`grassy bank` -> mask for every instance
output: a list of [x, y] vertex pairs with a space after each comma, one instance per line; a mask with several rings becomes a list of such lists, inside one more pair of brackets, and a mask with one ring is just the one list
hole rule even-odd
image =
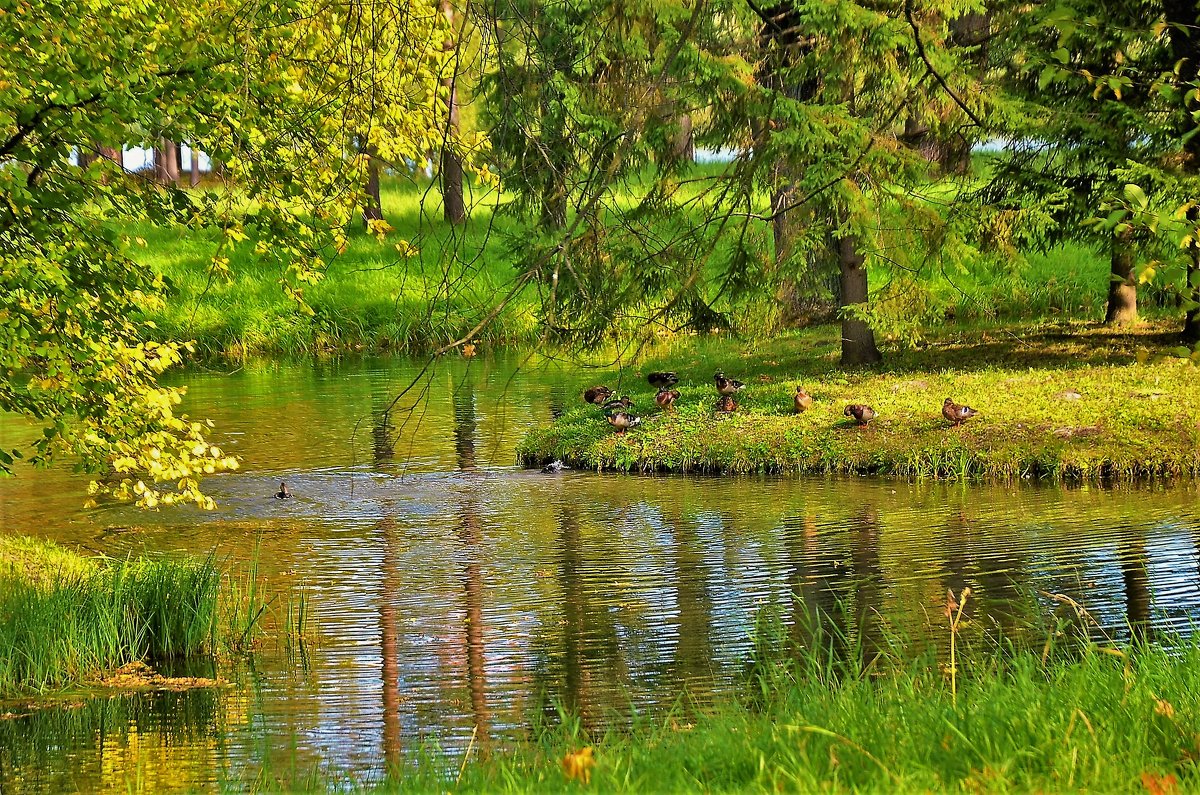
[[[1149, 324], [1129, 333], [1080, 324], [1055, 324], [1001, 331], [945, 332], [921, 348], [890, 356], [880, 369], [845, 372], [837, 369], [838, 341], [833, 329], [817, 329], [760, 343], [710, 339], [683, 341], [638, 369], [613, 374], [609, 384], [632, 396], [644, 423], [623, 437], [616, 435], [597, 410], [581, 403], [552, 425], [531, 431], [518, 447], [523, 461], [531, 466], [559, 458], [572, 467], [597, 470], [738, 473], [770, 472], [892, 474], [901, 476], [1080, 479], [1107, 478], [1126, 479], [1200, 474], [1200, 379], [1195, 368], [1176, 358], [1151, 355], [1165, 346], [1173, 330]], [[642, 374], [660, 368], [679, 371], [681, 397], [674, 412], [659, 412]], [[712, 373], [719, 369], [748, 384], [733, 415], [714, 415]], [[979, 409], [982, 415], [955, 429], [940, 414], [945, 396]], [[842, 411], [851, 402], [874, 407], [880, 416], [866, 430], [855, 427]], [[801, 415], [792, 414], [792, 394], [802, 384], [815, 398], [814, 408]]]
[[861, 637], [854, 642], [825, 635], [761, 645], [736, 691], [705, 706], [681, 704], [671, 716], [636, 719], [631, 728], [591, 734], [571, 718], [514, 743], [474, 744], [467, 758], [410, 757], [384, 781], [345, 781], [328, 772], [278, 779], [263, 770], [256, 789], [346, 789], [373, 792], [523, 792], [593, 790], [599, 792], [884, 792], [1193, 791], [1200, 782], [1196, 722], [1200, 715], [1200, 644], [1186, 641], [1179, 647], [1093, 645], [1084, 639], [1021, 650], [1004, 644], [960, 644], [952, 661], [943, 651], [920, 653], [883, 631], [870, 651]]
[[256, 584], [253, 570], [247, 575], [222, 572], [212, 558], [139, 558], [119, 559], [84, 557], [49, 542], [27, 537], [0, 537], [0, 695], [8, 696], [97, 681], [103, 676], [130, 664], [249, 649], [261, 635], [268, 606]]

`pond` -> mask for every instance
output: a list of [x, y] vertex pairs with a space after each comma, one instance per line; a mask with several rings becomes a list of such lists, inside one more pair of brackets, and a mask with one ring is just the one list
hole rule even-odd
[[[0, 726], [0, 790], [187, 789], [256, 777], [256, 771], [330, 768], [369, 778], [431, 741], [459, 760], [471, 744], [502, 742], [567, 709], [593, 727], [671, 707], [729, 688], [745, 663], [757, 617], [772, 607], [789, 623], [803, 610], [829, 615], [852, 641], [872, 643], [884, 622], [915, 644], [943, 642], [946, 590], [974, 589], [967, 613], [975, 633], [1036, 638], [1068, 598], [1086, 608], [1094, 632], [1124, 638], [1132, 631], [1187, 631], [1200, 612], [1198, 490], [1192, 482], [1106, 489], [1029, 484], [971, 485], [877, 479], [697, 478], [537, 472], [515, 466], [514, 446], [525, 431], [576, 405], [591, 376], [529, 355], [441, 360], [422, 376], [422, 362], [397, 359], [257, 364], [234, 370], [186, 372], [188, 413], [216, 421], [220, 446], [243, 457], [243, 470], [207, 482], [220, 507], [210, 514], [187, 509], [147, 513], [118, 505], [83, 511], [83, 479], [66, 471], [28, 472], [0, 484], [2, 532], [34, 534], [97, 553], [209, 552], [231, 563], [256, 558], [269, 584], [306, 592], [317, 638], [304, 655], [265, 651], [246, 662], [219, 666], [232, 685], [224, 690], [95, 698], [34, 710], [14, 708]], [[0, 444], [20, 439], [28, 427], [0, 419]], [[289, 501], [272, 499], [282, 479], [296, 496]], [[415, 384], [388, 413], [393, 397]]]

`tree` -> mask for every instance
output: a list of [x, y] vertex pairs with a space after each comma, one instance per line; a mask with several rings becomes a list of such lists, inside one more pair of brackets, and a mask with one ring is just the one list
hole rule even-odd
[[446, 65], [447, 73], [442, 80], [446, 104], [445, 141], [441, 148], [441, 161], [440, 178], [442, 187], [444, 219], [449, 223], [458, 224], [466, 220], [466, 212], [463, 181], [463, 163], [454, 143], [460, 138], [460, 128], [458, 98], [458, 77], [460, 69], [459, 49], [456, 45], [456, 37], [454, 33], [454, 7], [451, 0], [442, 0], [441, 7], [449, 34], [445, 42], [444, 49], [450, 56]]
[[[0, 451], [0, 471], [10, 473], [18, 457], [41, 465], [65, 455], [98, 476], [92, 491], [152, 506], [182, 502], [212, 506], [199, 486], [202, 475], [236, 467], [237, 461], [208, 440], [208, 425], [177, 413], [184, 389], [160, 386], [157, 376], [186, 357], [189, 343], [160, 341], [140, 311], [163, 300], [163, 280], [137, 259], [135, 242], [118, 234], [116, 224], [132, 219], [215, 229], [223, 242], [209, 267], [217, 279], [230, 271], [226, 248], [249, 238], [263, 261], [279, 265], [281, 285], [304, 310], [303, 286], [319, 279], [328, 252], [344, 244], [345, 226], [361, 199], [362, 161], [344, 156], [353, 146], [349, 133], [370, 118], [386, 118], [388, 152], [420, 151], [441, 114], [436, 100], [438, 63], [419, 58], [400, 75], [351, 61], [342, 45], [351, 21], [362, 36], [440, 46], [439, 15], [433, 4], [406, 4], [387, 17], [362, 23], [356, 7], [309, 3], [239, 5], [216, 0], [157, 8], [154, 14], [120, 0], [51, 0], [9, 8], [0, 37], [0, 209], [0, 408], [34, 419], [40, 431], [27, 443]], [[70, 165], [69, 154], [105, 140], [164, 147], [159, 139], [190, 141], [227, 166], [228, 178], [255, 201], [243, 203], [137, 179], [114, 179], [116, 165], [102, 157], [82, 171]]]

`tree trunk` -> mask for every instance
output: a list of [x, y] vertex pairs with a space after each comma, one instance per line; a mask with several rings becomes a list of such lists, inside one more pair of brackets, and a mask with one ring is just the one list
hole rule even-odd
[[[1192, 120], [1188, 88], [1200, 75], [1200, 36], [1194, 35], [1197, 22], [1197, 8], [1194, 0], [1165, 0], [1163, 7], [1171, 49], [1172, 58], [1175, 63], [1176, 85], [1180, 87], [1179, 95], [1184, 103], [1182, 118]], [[1196, 274], [1200, 269], [1200, 247], [1193, 244], [1190, 255], [1185, 296], [1192, 302], [1200, 298], [1200, 290], [1195, 285], [1200, 279]], [[1183, 340], [1189, 344], [1200, 342], [1200, 310], [1190, 309], [1187, 314], [1182, 334]], [[1193, 135], [1183, 144], [1187, 157], [1185, 167], [1194, 174], [1200, 170], [1200, 136]], [[1188, 219], [1194, 226], [1200, 219], [1200, 213], [1194, 205], [1188, 212]], [[1177, 130], [1181, 139], [1188, 128]]]
[[86, 170], [95, 161], [96, 157], [94, 153], [87, 149], [80, 147], [78, 153], [78, 167], [82, 170]]
[[179, 172], [176, 147], [174, 143], [165, 137], [160, 139], [159, 144], [154, 150], [153, 154], [154, 160], [154, 170], [155, 180], [162, 184], [176, 184], [179, 179]]
[[190, 172], [189, 183], [191, 187], [195, 187], [200, 184], [201, 174], [199, 164], [199, 159], [200, 153], [193, 143], [190, 148]]
[[678, 131], [675, 137], [673, 147], [673, 155], [678, 161], [691, 162], [695, 160], [695, 147], [693, 133], [693, 120], [690, 114], [685, 113], [678, 116]]
[[364, 226], [369, 226], [370, 221], [379, 221], [383, 219], [380, 186], [380, 169], [378, 160], [374, 155], [375, 149], [374, 145], [367, 145], [363, 151], [368, 158], [367, 169], [367, 179], [365, 188], [366, 198], [363, 208], [362, 214]]
[[[442, 188], [444, 220], [452, 224], [460, 224], [466, 220], [462, 161], [451, 142], [457, 140], [459, 132], [459, 111], [457, 97], [457, 59], [451, 59], [452, 72], [441, 81], [447, 90], [447, 118], [445, 136], [442, 146], [441, 167], [440, 173]], [[451, 0], [442, 0], [441, 9], [452, 31], [454, 10]], [[444, 42], [444, 50], [453, 51], [455, 47], [453, 35]]]
[[[858, 249], [855, 238], [849, 233], [837, 240], [841, 292], [840, 306], [844, 314], [847, 307], [858, 304], [866, 304], [868, 300], [868, 275], [864, 266], [864, 257]], [[866, 322], [843, 314], [841, 326], [842, 332], [841, 363], [843, 367], [875, 364], [883, 359], [876, 345], [873, 332]]]
[[1133, 250], [1127, 235], [1113, 237], [1110, 252], [1110, 278], [1105, 323], [1109, 325], [1122, 326], [1131, 325], [1137, 322], [1137, 289], [1134, 274], [1134, 263]]

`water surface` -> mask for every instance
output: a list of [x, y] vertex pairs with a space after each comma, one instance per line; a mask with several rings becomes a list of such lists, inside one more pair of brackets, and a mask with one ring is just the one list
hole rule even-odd
[[[110, 554], [212, 551], [232, 564], [257, 555], [264, 576], [275, 586], [306, 589], [320, 640], [303, 659], [268, 650], [247, 663], [219, 669], [232, 683], [225, 691], [106, 698], [33, 711], [0, 722], [0, 789], [185, 789], [253, 775], [265, 765], [277, 771], [325, 766], [369, 778], [431, 740], [459, 758], [470, 742], [504, 742], [565, 707], [593, 727], [678, 704], [682, 693], [701, 700], [730, 686], [745, 661], [756, 616], [772, 607], [789, 622], [802, 611], [825, 613], [852, 641], [878, 642], [883, 622], [920, 643], [942, 643], [941, 612], [947, 590], [974, 589], [967, 612], [975, 632], [1028, 638], [1043, 631], [1058, 594], [1085, 606], [1100, 633], [1187, 631], [1200, 612], [1196, 486], [1188, 482], [1113, 489], [919, 483], [878, 479], [700, 478], [600, 475], [572, 471], [553, 476], [516, 468], [513, 448], [522, 433], [575, 403], [588, 375], [516, 357], [442, 360], [421, 379], [421, 362], [391, 359], [249, 366], [232, 372], [190, 371], [187, 412], [216, 421], [220, 446], [243, 457], [243, 470], [207, 482], [220, 507], [210, 514], [184, 508], [148, 514], [118, 505], [83, 511], [82, 479], [64, 471], [30, 472], [0, 484], [2, 530], [49, 537], [72, 547]], [[0, 419], [0, 443], [13, 443], [30, 431], [20, 421]], [[284, 479], [295, 499], [271, 498]], [[415, 380], [416, 386], [387, 411], [396, 395]]]

